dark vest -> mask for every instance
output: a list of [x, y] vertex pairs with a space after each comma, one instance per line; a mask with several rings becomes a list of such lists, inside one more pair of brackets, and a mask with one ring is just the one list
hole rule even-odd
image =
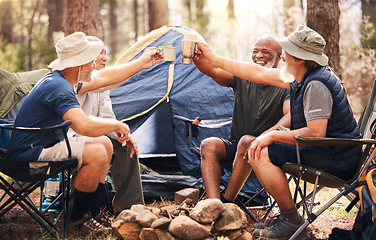
[[304, 93], [307, 86], [310, 81], [314, 80], [322, 82], [327, 87], [331, 93], [333, 98], [333, 103], [332, 114], [328, 122], [326, 137], [339, 138], [360, 138], [359, 128], [353, 115], [348, 102], [344, 88], [335, 74], [327, 67], [320, 67], [315, 69], [307, 71], [303, 77], [301, 82], [294, 81], [291, 85], [290, 93], [291, 99], [290, 103], [291, 105], [291, 122], [290, 129], [298, 129], [307, 126], [305, 116], [304, 118], [303, 99]]

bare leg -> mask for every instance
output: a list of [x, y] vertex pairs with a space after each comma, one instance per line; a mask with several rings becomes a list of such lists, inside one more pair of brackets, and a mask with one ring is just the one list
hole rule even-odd
[[257, 177], [261, 182], [263, 186], [270, 195], [274, 198], [278, 205], [280, 209], [288, 209], [294, 206], [291, 194], [286, 176], [282, 169], [272, 164], [270, 161], [268, 153], [268, 148], [266, 147], [262, 149], [260, 159], [251, 159], [248, 154], [249, 162], [255, 172]]
[[225, 158], [226, 152], [225, 145], [221, 139], [213, 137], [206, 139], [202, 141], [201, 146], [201, 167], [202, 175], [207, 197], [210, 198], [215, 198], [220, 199], [220, 181], [221, 173], [220, 160]]
[[89, 142], [85, 144], [82, 157], [83, 161], [81, 169], [78, 171], [75, 182], [75, 188], [82, 192], [94, 192], [97, 188], [99, 182], [104, 183], [107, 175], [112, 154], [112, 145], [109, 139], [105, 136], [101, 137], [95, 138], [93, 142]]
[[244, 135], [240, 140], [237, 147], [237, 151], [235, 157], [232, 171], [230, 179], [224, 195], [225, 199], [230, 200], [228, 201], [234, 202], [236, 197], [239, 193], [244, 184], [249, 176], [252, 170], [247, 158], [244, 160], [244, 155], [250, 144], [256, 137], [249, 135]]

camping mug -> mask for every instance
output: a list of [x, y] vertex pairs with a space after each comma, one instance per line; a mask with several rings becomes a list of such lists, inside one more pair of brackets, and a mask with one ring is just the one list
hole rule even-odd
[[161, 52], [163, 55], [164, 62], [165, 61], [175, 61], [176, 59], [176, 48], [174, 47], [163, 46], [163, 47], [158, 48]]
[[197, 48], [197, 42], [193, 40], [182, 40], [181, 54], [182, 58], [182, 63], [185, 64], [192, 64], [192, 60], [195, 54], [195, 52]]

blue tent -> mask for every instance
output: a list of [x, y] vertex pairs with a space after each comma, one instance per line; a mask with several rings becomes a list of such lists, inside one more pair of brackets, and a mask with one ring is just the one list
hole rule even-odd
[[[181, 171], [186, 175], [200, 177], [200, 160], [189, 149], [189, 140], [185, 135], [185, 123], [172, 117], [176, 115], [182, 116], [192, 119], [199, 117], [206, 120], [215, 119], [230, 119], [233, 111], [234, 97], [231, 88], [220, 86], [209, 77], [200, 72], [193, 64], [182, 64], [180, 53], [182, 39], [191, 39], [205, 41], [198, 33], [190, 29], [176, 26], [165, 26], [151, 32], [122, 55], [116, 64], [123, 63], [138, 58], [147, 47], [157, 47], [161, 45], [172, 44], [176, 49], [176, 60], [169, 62], [165, 61], [140, 72], [121, 85], [111, 90], [110, 95], [116, 117], [129, 125], [132, 133], [136, 140], [141, 154], [176, 154]], [[199, 128], [198, 143], [205, 138], [213, 136], [228, 138], [230, 133], [230, 123], [220, 128]]]

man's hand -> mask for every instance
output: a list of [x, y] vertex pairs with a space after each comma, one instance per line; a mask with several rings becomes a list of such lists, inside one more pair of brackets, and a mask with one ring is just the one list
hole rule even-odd
[[262, 148], [263, 148], [270, 145], [274, 142], [271, 135], [273, 133], [271, 132], [261, 135], [258, 137], [253, 141], [252, 142], [246, 153], [249, 151], [250, 155], [252, 159], [259, 159], [260, 157]]
[[119, 121], [119, 129], [115, 131], [118, 137], [118, 141], [123, 144], [121, 145], [124, 146], [125, 146], [128, 139], [128, 137], [130, 133], [130, 129], [128, 125]]
[[121, 142], [123, 147], [128, 147], [131, 151], [130, 155], [131, 159], [135, 153], [137, 157], [139, 154], [139, 153], [136, 141], [135, 140], [131, 135], [132, 134], [128, 134], [127, 138], [122, 143], [120, 139], [119, 138], [119, 142]]
[[196, 54], [194, 59], [206, 59], [210, 60], [216, 57], [217, 57], [217, 55], [214, 51], [209, 44], [202, 42], [197, 42], [197, 54]]
[[234, 75], [222, 69], [218, 68], [215, 67], [210, 59], [210, 56], [214, 57], [217, 56], [214, 52], [209, 45], [209, 44], [201, 42], [198, 42], [197, 45], [198, 50], [197, 50], [195, 55], [193, 59], [194, 63], [199, 70], [213, 79], [214, 81], [223, 86], [232, 86], [234, 79]]
[[150, 48], [146, 48], [142, 55], [139, 57], [138, 61], [142, 64], [143, 68], [148, 68], [158, 63], [163, 62], [163, 54], [155, 47], [148, 47]]

